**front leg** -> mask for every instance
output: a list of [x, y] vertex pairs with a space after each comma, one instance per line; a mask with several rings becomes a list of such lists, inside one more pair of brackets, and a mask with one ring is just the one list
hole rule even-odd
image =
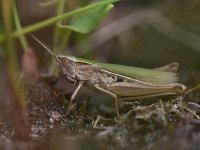
[[78, 86], [73, 93], [70, 99], [70, 100], [67, 111], [68, 111], [68, 113], [73, 109], [75, 105], [74, 100], [78, 93], [81, 87], [83, 86], [84, 82], [85, 81], [80, 81]]
[[111, 92], [96, 85], [97, 86], [94, 86], [97, 90], [107, 94], [111, 96], [114, 100], [114, 108], [117, 116], [120, 118], [119, 111], [118, 103], [117, 96], [117, 95]]

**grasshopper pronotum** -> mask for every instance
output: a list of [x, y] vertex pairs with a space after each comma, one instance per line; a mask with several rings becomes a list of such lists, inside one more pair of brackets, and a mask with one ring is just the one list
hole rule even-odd
[[97, 90], [105, 93], [109, 95], [113, 98], [114, 102], [114, 106], [117, 116], [119, 116], [118, 105], [118, 101], [129, 98], [132, 99], [149, 97], [153, 97], [167, 95], [179, 95], [185, 92], [186, 87], [182, 84], [176, 83], [177, 79], [176, 73], [170, 72], [166, 72], [157, 70], [147, 69], [135, 67], [119, 65], [113, 64], [99, 63], [92, 61], [74, 57], [72, 56], [68, 56], [56, 55], [49, 50], [43, 43], [39, 41], [36, 37], [32, 36], [35, 40], [39, 43], [53, 56], [54, 56], [60, 68], [66, 77], [69, 81], [79, 83], [76, 89], [72, 94], [68, 108], [69, 112], [73, 107], [75, 98], [80, 89], [83, 85]]

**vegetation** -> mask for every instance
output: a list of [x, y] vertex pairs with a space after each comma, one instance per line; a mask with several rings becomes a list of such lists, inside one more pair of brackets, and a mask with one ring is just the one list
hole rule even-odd
[[[20, 1], [14, 0], [1, 0], [0, 27], [0, 109], [0, 149], [7, 149], [103, 149], [157, 149], [161, 146], [165, 149], [198, 149], [200, 142], [199, 130], [200, 106], [198, 85], [200, 81], [199, 74], [200, 31], [199, 11], [200, 1], [187, 1], [181, 2], [177, 0], [171, 2], [167, 1], [126, 1], [110, 0], [94, 1], [90, 0], [80, 1], [53, 0], [45, 1], [24, 0]], [[180, 69], [178, 73], [180, 77], [180, 81], [190, 89], [195, 88], [186, 94], [175, 97], [162, 97], [138, 100], [120, 103], [120, 113], [124, 116], [118, 120], [113, 114], [110, 97], [98, 92], [82, 88], [76, 99], [77, 108], [68, 115], [67, 108], [70, 97], [77, 85], [69, 82], [59, 69], [54, 59], [32, 38], [31, 34], [35, 36], [52, 50], [55, 54], [72, 55], [92, 60], [148, 68], [156, 68], [172, 62], [179, 62]], [[13, 146], [8, 147], [8, 143]]]

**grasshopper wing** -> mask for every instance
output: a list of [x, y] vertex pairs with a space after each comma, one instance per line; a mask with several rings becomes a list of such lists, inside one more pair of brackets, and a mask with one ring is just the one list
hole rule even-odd
[[100, 66], [101, 69], [107, 71], [105, 72], [110, 72], [117, 75], [122, 76], [125, 78], [127, 77], [139, 80], [146, 82], [152, 83], [155, 84], [165, 84], [177, 82], [178, 78], [176, 73], [160, 71], [159, 70], [147, 69], [136, 67], [128, 66], [113, 64], [99, 63], [95, 63]]

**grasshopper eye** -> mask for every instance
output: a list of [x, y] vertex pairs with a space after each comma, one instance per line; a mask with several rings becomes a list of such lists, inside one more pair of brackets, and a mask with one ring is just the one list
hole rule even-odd
[[65, 67], [67, 66], [69, 62], [68, 59], [64, 58], [62, 58], [62, 62]]

